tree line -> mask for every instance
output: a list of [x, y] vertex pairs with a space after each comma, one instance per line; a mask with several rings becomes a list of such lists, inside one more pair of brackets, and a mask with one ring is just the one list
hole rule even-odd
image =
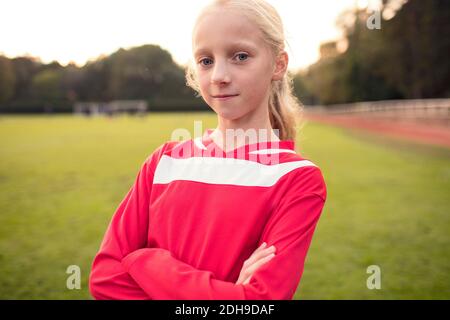
[[328, 105], [332, 104], [395, 99], [411, 99], [444, 98], [450, 97], [450, 15], [450, 0], [410, 0], [401, 6], [390, 19], [382, 18], [400, 1], [396, 0], [385, 1], [381, 9], [380, 29], [369, 29], [366, 24], [370, 14], [365, 10], [353, 10], [345, 12], [338, 18], [338, 24], [344, 32], [345, 52], [339, 52], [336, 42], [324, 43], [321, 48], [322, 56], [319, 61], [297, 75], [294, 83], [299, 97], [304, 103]]
[[81, 101], [93, 101], [106, 102], [114, 100], [142, 99], [148, 101], [150, 106], [159, 109], [188, 109], [205, 107], [200, 100], [195, 97], [191, 89], [185, 86], [184, 69], [174, 62], [169, 52], [156, 45], [145, 45], [127, 50], [121, 48], [112, 54], [87, 63], [82, 68], [72, 64], [63, 67], [56, 61], [48, 64], [44, 64], [35, 59], [28, 57], [19, 57], [11, 59], [0, 57], [0, 110], [22, 112], [40, 112], [44, 111], [61, 112], [72, 111], [73, 103]]
[[[400, 0], [384, 0], [381, 10], [381, 29], [369, 29], [366, 22], [371, 13], [363, 9], [350, 10], [341, 14], [337, 22], [345, 36], [340, 42], [345, 45], [345, 50], [340, 49], [337, 42], [322, 43], [320, 59], [309, 67], [294, 74], [294, 91], [304, 104], [313, 105], [318, 104], [327, 105], [365, 101], [396, 99], [437, 98], [450, 97], [450, 67], [448, 58], [450, 51], [450, 0], [410, 0], [399, 7], [392, 17], [387, 18], [385, 13], [397, 5]], [[209, 110], [202, 98], [197, 98], [192, 89], [186, 86], [184, 67], [176, 64], [169, 52], [156, 45], [149, 44], [127, 50], [123, 49], [89, 62], [82, 67], [71, 64], [63, 66], [56, 62], [45, 64], [34, 58], [28, 57], [8, 58], [0, 55], [0, 112], [71, 112], [74, 103], [80, 101], [104, 101], [134, 99], [142, 99], [148, 102], [151, 110], [163, 111], [198, 110]]]

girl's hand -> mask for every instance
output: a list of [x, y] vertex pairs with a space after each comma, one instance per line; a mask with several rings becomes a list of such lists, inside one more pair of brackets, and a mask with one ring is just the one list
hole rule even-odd
[[242, 268], [240, 273], [239, 278], [235, 284], [245, 284], [249, 283], [250, 279], [253, 274], [259, 267], [267, 262], [275, 256], [276, 249], [273, 245], [268, 248], [264, 248], [268, 245], [264, 242], [261, 246], [254, 251], [250, 258], [245, 261]]

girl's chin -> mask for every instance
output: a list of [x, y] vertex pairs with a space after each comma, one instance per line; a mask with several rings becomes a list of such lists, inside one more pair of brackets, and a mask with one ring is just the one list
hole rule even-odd
[[222, 108], [215, 108], [215, 111], [217, 115], [224, 119], [229, 120], [236, 120], [240, 118], [244, 115], [244, 113], [235, 111], [235, 108], [230, 107], [229, 109], [221, 107]]

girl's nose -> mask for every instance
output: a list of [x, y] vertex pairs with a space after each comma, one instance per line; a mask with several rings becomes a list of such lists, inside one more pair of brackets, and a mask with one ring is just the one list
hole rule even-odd
[[211, 78], [211, 83], [215, 84], [226, 83], [230, 81], [230, 79], [228, 71], [226, 65], [223, 63], [215, 63]]

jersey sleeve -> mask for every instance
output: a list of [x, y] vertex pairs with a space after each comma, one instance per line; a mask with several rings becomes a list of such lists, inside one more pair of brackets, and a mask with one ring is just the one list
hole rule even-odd
[[165, 143], [156, 149], [144, 162], [141, 166], [136, 178], [133, 184], [117, 208], [110, 222], [103, 239], [100, 248], [93, 261], [89, 278], [89, 289], [92, 296], [96, 299], [120, 299], [133, 300], [150, 299], [147, 295], [122, 266], [121, 261], [124, 256], [146, 245], [149, 215], [148, 211], [149, 205], [149, 200], [153, 178], [154, 169], [161, 155], [165, 145]]
[[246, 290], [246, 296], [250, 299], [292, 299], [300, 282], [308, 252], [314, 232], [326, 201], [327, 194], [325, 182], [319, 167], [309, 167], [298, 172], [298, 176], [294, 180], [292, 186], [280, 202], [264, 229], [261, 242], [266, 242], [268, 246], [272, 245], [276, 246], [276, 255], [267, 263], [261, 266], [253, 275]]
[[153, 298], [165, 300], [171, 299], [188, 300], [194, 299], [233, 300], [271, 300], [292, 299], [300, 280], [307, 252], [317, 223], [322, 211], [326, 198], [326, 189], [322, 174], [316, 166], [303, 170], [301, 175], [295, 175], [291, 187], [282, 198], [270, 218], [264, 229], [260, 242], [266, 242], [268, 246], [275, 245], [277, 254], [268, 262], [260, 267], [253, 275], [249, 283], [242, 285], [216, 279], [212, 272], [205, 270], [199, 270], [175, 258], [169, 251], [159, 248], [143, 248], [131, 253], [122, 260], [123, 267], [146, 293]]

